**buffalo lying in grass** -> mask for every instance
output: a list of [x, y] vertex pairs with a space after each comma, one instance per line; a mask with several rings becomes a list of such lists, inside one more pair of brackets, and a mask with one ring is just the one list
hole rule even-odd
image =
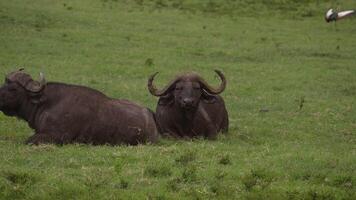
[[215, 70], [221, 79], [222, 81], [221, 85], [216, 89], [212, 87], [196, 73], [190, 73], [179, 76], [170, 83], [162, 90], [158, 90], [153, 84], [153, 80], [157, 73], [153, 74], [148, 81], [148, 89], [152, 95], [160, 97], [159, 100], [156, 111], [156, 121], [161, 133], [164, 135], [180, 138], [181, 137], [186, 137], [190, 138], [200, 136], [211, 139], [214, 139], [220, 131], [227, 132], [228, 128], [228, 115], [224, 101], [221, 96], [217, 95], [223, 92], [226, 86], [226, 80], [222, 72]]
[[6, 80], [0, 89], [0, 110], [6, 115], [11, 116], [15, 116], [28, 122], [29, 126], [35, 130], [35, 134], [28, 139], [27, 143], [33, 144], [48, 143], [62, 144], [71, 143], [87, 143], [96, 145], [103, 144], [128, 144], [135, 145], [141, 143], [152, 142], [156, 142], [158, 135], [153, 113], [146, 108], [126, 100], [119, 100], [110, 98], [98, 91], [87, 87], [71, 85], [60, 83], [46, 82], [42, 74], [40, 82], [33, 80], [31, 76], [20, 70], [6, 75]]

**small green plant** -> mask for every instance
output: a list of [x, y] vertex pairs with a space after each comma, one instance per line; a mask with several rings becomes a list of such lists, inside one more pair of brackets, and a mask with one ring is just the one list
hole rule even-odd
[[227, 176], [227, 172], [222, 170], [218, 170], [215, 175], [215, 177], [217, 180], [221, 180], [225, 178]]
[[351, 176], [338, 176], [338, 178], [337, 176], [333, 182], [335, 186], [340, 186], [346, 188], [350, 188], [350, 189], [355, 186], [354, 185], [353, 180]]
[[124, 167], [127, 163], [126, 159], [128, 159], [124, 156], [123, 156], [119, 158], [118, 158], [116, 162], [115, 169], [115, 170], [118, 175], [122, 175], [122, 171]]
[[219, 159], [219, 164], [226, 165], [230, 165], [232, 164], [231, 159], [231, 158], [230, 154], [224, 153], [226, 154], [221, 155]]
[[147, 58], [145, 62], [145, 65], [150, 67], [154, 65], [154, 61], [153, 58]]
[[179, 191], [180, 187], [180, 184], [182, 181], [180, 177], [174, 177], [176, 178], [171, 178], [166, 184], [168, 189], [175, 192]]
[[146, 166], [144, 170], [144, 174], [147, 176], [154, 177], [167, 177], [172, 175], [171, 166], [166, 163], [162, 163], [164, 162], [160, 163], [151, 163]]
[[251, 190], [254, 188], [258, 188], [263, 189], [269, 186], [272, 181], [273, 181], [273, 177], [268, 171], [264, 170], [251, 170], [250, 172], [241, 177], [242, 182], [247, 190]]
[[120, 178], [120, 180], [118, 184], [118, 187], [121, 189], [127, 189], [129, 187], [129, 183], [126, 179], [122, 178]]
[[13, 184], [25, 185], [26, 184], [33, 184], [37, 179], [36, 177], [31, 174], [27, 173], [28, 172], [16, 171], [5, 171], [7, 172], [2, 172], [2, 176], [4, 177]]
[[188, 166], [183, 169], [183, 171], [181, 177], [184, 183], [185, 182], [192, 182], [196, 181], [197, 177], [196, 171], [197, 171], [195, 166], [191, 165]]
[[209, 184], [209, 188], [212, 193], [218, 197], [222, 199], [226, 199], [222, 197], [226, 197], [229, 198], [230, 196], [234, 191], [232, 190], [236, 189], [229, 184], [220, 179], [213, 179]]
[[175, 159], [176, 162], [184, 166], [194, 161], [195, 159], [196, 161], [196, 154], [195, 152], [191, 150], [188, 150], [184, 152], [179, 156]]

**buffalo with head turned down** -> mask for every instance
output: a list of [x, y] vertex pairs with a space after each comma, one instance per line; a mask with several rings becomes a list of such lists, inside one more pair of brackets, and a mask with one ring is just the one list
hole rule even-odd
[[221, 96], [217, 95], [223, 92], [226, 86], [226, 79], [222, 72], [215, 70], [222, 81], [221, 85], [217, 88], [211, 87], [205, 80], [195, 73], [190, 73], [179, 76], [169, 83], [166, 87], [159, 91], [153, 84], [153, 80], [157, 73], [153, 74], [148, 81], [148, 88], [151, 94], [160, 98], [156, 109], [156, 122], [161, 134], [178, 138], [189, 138], [202, 136], [210, 139], [214, 139], [220, 131], [223, 132], [227, 132], [228, 128], [228, 115], [224, 101]]
[[20, 70], [6, 76], [5, 82], [0, 89], [0, 109], [5, 115], [18, 117], [28, 122], [29, 126], [35, 130], [35, 134], [28, 139], [27, 143], [33, 144], [48, 143], [60, 144], [73, 143], [85, 143], [97, 145], [102, 144], [129, 144], [133, 145], [141, 143], [152, 142], [156, 142], [158, 135], [153, 113], [146, 108], [126, 100], [120, 100], [109, 98], [102, 93], [91, 88], [60, 83], [46, 82], [42, 74], [40, 81], [33, 80], [31, 76]]

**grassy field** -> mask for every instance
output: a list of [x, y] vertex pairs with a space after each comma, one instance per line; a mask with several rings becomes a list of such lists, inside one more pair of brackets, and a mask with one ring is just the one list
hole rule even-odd
[[261, 0], [218, 0], [214, 1], [196, 0], [60, 0], [56, 1], [46, 0], [0, 0], [0, 78], [4, 78], [7, 73], [23, 67], [36, 78], [41, 70], [45, 73], [47, 80], [84, 85], [100, 90], [112, 97], [130, 99], [155, 110], [157, 99], [149, 94], [146, 88], [147, 77], [158, 70], [157, 85], [163, 86], [178, 73], [196, 70], [212, 84], [218, 84], [219, 80], [214, 74], [213, 69], [220, 69], [227, 75], [228, 87], [223, 94], [230, 116], [230, 133], [215, 141], [197, 140], [189, 141], [161, 140], [158, 144], [127, 147], [76, 145], [57, 146], [53, 145], [29, 146], [22, 144], [32, 133], [25, 122], [0, 114], [0, 199], [218, 199], [356, 199], [356, 18], [328, 25], [323, 18], [324, 12], [330, 7], [343, 9], [356, 8], [356, 2], [344, 0], [333, 1]]

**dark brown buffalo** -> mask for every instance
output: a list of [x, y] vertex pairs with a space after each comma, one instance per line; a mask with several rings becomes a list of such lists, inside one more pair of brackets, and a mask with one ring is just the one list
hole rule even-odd
[[160, 97], [156, 110], [156, 121], [161, 133], [166, 136], [178, 137], [193, 137], [202, 136], [210, 139], [214, 139], [220, 131], [227, 132], [228, 128], [228, 115], [224, 101], [221, 96], [217, 95], [223, 92], [226, 86], [226, 80], [222, 72], [216, 70], [214, 71], [218, 74], [222, 81], [220, 87], [216, 89], [210, 86], [197, 73], [190, 73], [179, 76], [170, 83], [162, 90], [158, 90], [153, 84], [153, 80], [157, 73], [153, 74], [148, 81], [148, 89], [152, 95]]
[[27, 121], [30, 127], [35, 130], [35, 134], [28, 139], [27, 143], [33, 144], [48, 143], [62, 144], [71, 143], [87, 143], [96, 145], [101, 144], [129, 144], [134, 145], [147, 142], [156, 142], [158, 135], [153, 113], [146, 108], [126, 100], [120, 100], [109, 98], [102, 93], [91, 88], [60, 83], [46, 82], [41, 73], [41, 81], [34, 81], [31, 76], [20, 70], [7, 75], [5, 83], [0, 89], [0, 109], [5, 115], [18, 117]]

